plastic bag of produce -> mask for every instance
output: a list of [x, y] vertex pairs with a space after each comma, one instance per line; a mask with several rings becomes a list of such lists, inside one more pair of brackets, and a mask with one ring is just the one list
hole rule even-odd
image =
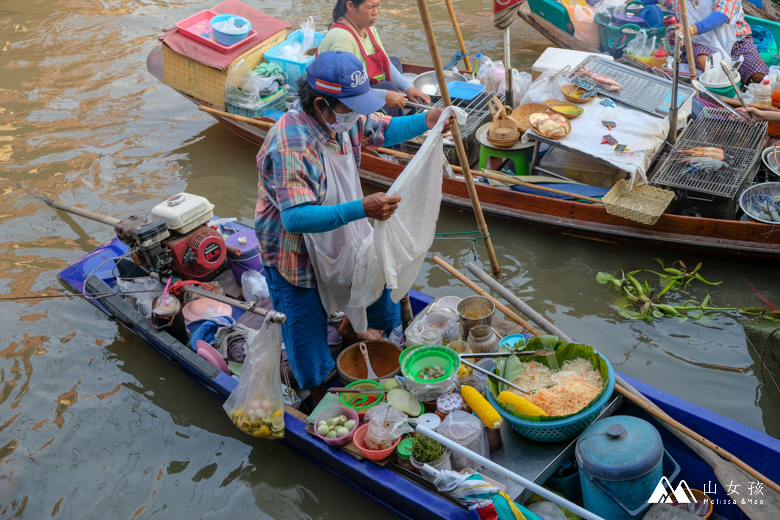
[[529, 87], [532, 82], [532, 77], [530, 73], [526, 72], [521, 72], [516, 69], [512, 69], [513, 106], [512, 108], [515, 108], [520, 105], [520, 102], [527, 92]]
[[315, 26], [313, 17], [309, 16], [307, 20], [300, 27], [303, 34], [302, 45], [303, 52], [304, 52], [314, 47]]
[[[448, 414], [437, 429], [437, 433], [484, 457], [489, 459], [489, 449], [487, 435], [482, 421], [472, 414], [457, 410]], [[481, 469], [481, 465], [465, 456], [452, 452], [451, 459], [453, 470], [458, 471], [465, 468], [470, 468], [477, 471]]]
[[565, 100], [560, 88], [565, 85], [570, 84], [570, 81], [565, 77], [571, 72], [571, 67], [567, 66], [557, 72], [549, 71], [544, 73], [530, 84], [526, 93], [519, 104], [536, 103], [543, 103], [547, 100], [552, 99]]
[[580, 40], [596, 49], [599, 49], [600, 41], [598, 27], [595, 21], [595, 12], [593, 8], [586, 4], [581, 6], [581, 0], [568, 0], [566, 7], [573, 25], [575, 38]]
[[262, 77], [253, 73], [244, 59], [240, 61], [231, 67], [228, 73], [225, 85], [225, 98], [232, 103], [250, 110], [261, 108], [265, 103], [262, 98], [278, 91], [284, 83], [284, 79], [282, 75], [270, 77]]
[[414, 432], [413, 428], [407, 422], [409, 416], [387, 403], [370, 408], [366, 413], [363, 420], [369, 424], [364, 441], [367, 448], [378, 451], [390, 448], [402, 434]]
[[476, 73], [476, 77], [481, 83], [487, 87], [486, 90], [495, 93], [500, 93], [503, 89], [502, 85], [505, 80], [505, 69], [502, 61], [493, 62], [489, 57], [483, 55]]
[[280, 367], [282, 342], [281, 337], [281, 326], [270, 320], [273, 314], [269, 313], [258, 333], [251, 338], [246, 350], [247, 354], [241, 372], [239, 383], [223, 405], [231, 420], [243, 431], [256, 438], [277, 439], [284, 437], [285, 425]]

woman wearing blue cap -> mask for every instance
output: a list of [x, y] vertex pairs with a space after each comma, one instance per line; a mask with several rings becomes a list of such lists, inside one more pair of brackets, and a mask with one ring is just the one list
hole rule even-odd
[[328, 312], [343, 310], [362, 334], [355, 334], [347, 318], [340, 329], [346, 340], [381, 339], [382, 333], [400, 325], [400, 306], [391, 302], [388, 290], [369, 309], [350, 309], [344, 303], [344, 293], [348, 295], [356, 250], [371, 231], [367, 217], [387, 221], [402, 201], [380, 192], [363, 197], [358, 172], [361, 149], [395, 145], [418, 136], [434, 126], [443, 109], [437, 109], [411, 116], [393, 118], [376, 113], [386, 101], [373, 91], [362, 63], [351, 53], [333, 51], [320, 54], [307, 68], [306, 76], [298, 82], [299, 98], [271, 129], [257, 157], [259, 178], [255, 225], [274, 309], [287, 315], [282, 334], [292, 370], [300, 387], [311, 390], [315, 402], [325, 394], [322, 385], [334, 367], [327, 340]]

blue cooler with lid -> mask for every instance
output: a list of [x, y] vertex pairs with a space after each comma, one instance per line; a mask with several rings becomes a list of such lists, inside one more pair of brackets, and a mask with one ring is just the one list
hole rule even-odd
[[679, 466], [664, 449], [661, 438], [655, 427], [646, 421], [632, 416], [612, 416], [593, 423], [581, 434], [577, 442], [575, 452], [578, 465], [584, 505], [586, 509], [610, 520], [635, 520], [643, 517], [650, 505], [648, 500], [663, 477], [663, 457], [667, 456], [676, 469], [668, 479], [672, 482], [679, 472]]

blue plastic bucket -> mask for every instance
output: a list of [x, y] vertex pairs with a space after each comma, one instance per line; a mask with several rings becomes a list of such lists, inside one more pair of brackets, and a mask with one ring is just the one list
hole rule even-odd
[[[210, 21], [213, 37], [219, 45], [230, 46], [237, 43], [246, 38], [252, 28], [251, 23], [245, 18], [237, 15], [225, 14], [214, 16]], [[234, 22], [236, 26], [241, 28], [245, 31], [237, 34], [231, 34], [222, 32], [215, 27], [214, 24], [228, 20], [230, 18], [234, 18]]]

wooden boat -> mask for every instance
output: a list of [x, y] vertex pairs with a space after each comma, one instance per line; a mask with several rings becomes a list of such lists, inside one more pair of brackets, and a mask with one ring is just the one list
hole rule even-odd
[[[754, 260], [775, 260], [780, 258], [780, 229], [770, 224], [665, 214], [652, 226], [610, 215], [603, 206], [570, 200], [554, 199], [477, 182], [477, 191], [484, 213], [551, 228], [567, 233], [620, 242], [633, 242], [646, 245], [660, 245], [675, 249], [705, 251], [722, 255], [748, 257]], [[383, 188], [388, 188], [403, 170], [405, 165], [382, 158], [376, 154], [363, 152], [360, 175], [364, 182]], [[465, 182], [458, 178], [445, 177], [443, 183], [443, 200], [445, 204], [467, 210], [471, 207]], [[233, 132], [260, 147], [265, 139], [266, 131], [250, 124], [215, 115], [215, 119]], [[147, 69], [162, 82], [162, 65], [161, 52], [159, 47], [150, 53], [147, 59]], [[415, 74], [432, 69], [413, 65], [404, 65], [404, 69]], [[197, 105], [211, 106], [201, 100], [182, 94]]]
[[[435, 492], [393, 464], [384, 467], [367, 460], [358, 460], [340, 449], [329, 446], [305, 431], [306, 416], [288, 407], [285, 414], [286, 434], [281, 443], [319, 465], [331, 474], [402, 518], [415, 519], [465, 520], [473, 517], [467, 510]], [[223, 373], [164, 331], [152, 328], [148, 318], [143, 317], [130, 303], [118, 295], [103, 296], [116, 288], [111, 259], [128, 253], [128, 247], [117, 239], [113, 239], [61, 271], [57, 277], [71, 291], [102, 296], [89, 301], [116, 319], [208, 391], [221, 403], [237, 385], [237, 380]], [[712, 441], [732, 451], [734, 455], [775, 481], [780, 480], [780, 441], [722, 416], [635, 380], [622, 376], [671, 416], [693, 430], [704, 434]], [[693, 452], [663, 428], [658, 428], [663, 438], [664, 446], [681, 467], [679, 478], [685, 480], [691, 488], [710, 490], [718, 483], [712, 469]], [[556, 455], [534, 473], [536, 483], [542, 483], [554, 472], [562, 460], [571, 456], [575, 441], [551, 444], [526, 441], [524, 447], [537, 457], [546, 450]], [[711, 497], [717, 500], [715, 510], [721, 519], [744, 520], [748, 518], [738, 507], [728, 502], [725, 487], [729, 483], [723, 483]], [[614, 414], [639, 416], [648, 419], [642, 410], [615, 396], [608, 406]], [[523, 440], [505, 422], [502, 432], [504, 447], [490, 456], [496, 462], [502, 451]], [[430, 296], [412, 291], [412, 303], [416, 313], [433, 300]], [[524, 460], [521, 452], [510, 452], [508, 458]], [[739, 489], [746, 494], [748, 482]]]

